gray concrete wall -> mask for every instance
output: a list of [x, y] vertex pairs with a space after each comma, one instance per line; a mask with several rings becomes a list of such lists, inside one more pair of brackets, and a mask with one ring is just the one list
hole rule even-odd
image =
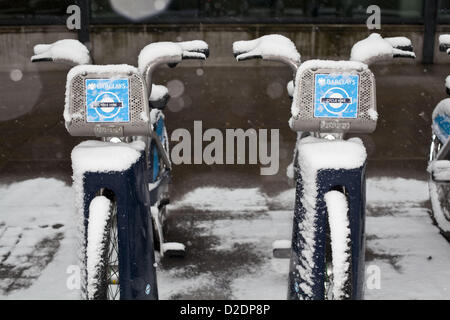
[[[352, 45], [357, 41], [366, 37], [369, 33], [366, 26], [352, 25], [223, 25], [199, 25], [193, 26], [104, 26], [94, 27], [91, 32], [94, 59], [98, 63], [110, 62], [115, 63], [123, 62], [135, 64], [140, 50], [146, 44], [153, 42], [160, 41], [203, 39], [211, 46], [211, 58], [207, 61], [208, 66], [236, 66], [236, 62], [232, 54], [232, 43], [238, 40], [253, 39], [265, 34], [276, 33], [284, 35], [293, 40], [297, 46], [304, 60], [313, 58], [334, 59], [348, 59]], [[417, 48], [421, 48], [423, 40], [422, 33], [423, 26], [392, 26], [384, 28], [390, 31], [382, 32], [386, 36], [404, 35], [411, 38]], [[420, 60], [422, 55], [421, 50], [417, 50]], [[255, 65], [261, 62], [246, 62]]]
[[[157, 41], [176, 41], [198, 39], [202, 39], [209, 43], [211, 50], [211, 56], [207, 63], [208, 66], [237, 66], [231, 52], [232, 41], [255, 38], [265, 34], [274, 33], [282, 34], [292, 39], [296, 44], [302, 55], [302, 61], [313, 58], [332, 59], [347, 59], [352, 45], [357, 41], [367, 36], [369, 32], [364, 25], [291, 25], [287, 24], [273, 25], [201, 25], [194, 25], [104, 25], [91, 27], [91, 49], [94, 60], [96, 64], [120, 63], [136, 64], [139, 52], [146, 44]], [[69, 31], [63, 26], [23, 26], [21, 27], [0, 27], [0, 71], [6, 71], [17, 68], [27, 71], [64, 69], [65, 67], [47, 63], [33, 66], [29, 61], [34, 44], [50, 42], [65, 38], [76, 38], [76, 32]], [[404, 60], [398, 63], [420, 63], [422, 58], [423, 34], [423, 25], [383, 25], [381, 32], [384, 36], [394, 36], [403, 35], [409, 37], [413, 42], [418, 58], [415, 62]], [[446, 55], [439, 53], [436, 44], [435, 53], [435, 63], [450, 63], [450, 59]], [[439, 34], [450, 32], [450, 26], [438, 26], [436, 40]], [[194, 66], [200, 62], [191, 61], [182, 65], [189, 66]], [[261, 63], [257, 61], [246, 62], [247, 65], [257, 65]]]
[[42, 63], [40, 67], [30, 62], [30, 58], [33, 53], [33, 45], [40, 43], [49, 43], [66, 38], [77, 38], [77, 33], [68, 31], [65, 26], [19, 26], [17, 27], [0, 27], [0, 71], [8, 71], [14, 69], [19, 69], [25, 72], [28, 71], [34, 71], [39, 69], [48, 70], [62, 69], [61, 65], [49, 63]]

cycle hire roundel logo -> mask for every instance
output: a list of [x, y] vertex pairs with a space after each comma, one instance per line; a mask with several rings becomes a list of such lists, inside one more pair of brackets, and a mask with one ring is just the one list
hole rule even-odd
[[346, 119], [353, 118], [357, 118], [358, 114], [359, 75], [327, 74], [315, 74], [315, 89], [314, 112], [314, 117], [319, 118], [342, 118]]
[[130, 122], [129, 107], [129, 83], [127, 78], [123, 79], [117, 78], [119, 79], [86, 79], [86, 112], [87, 122], [93, 122], [97, 123], [108, 122]]

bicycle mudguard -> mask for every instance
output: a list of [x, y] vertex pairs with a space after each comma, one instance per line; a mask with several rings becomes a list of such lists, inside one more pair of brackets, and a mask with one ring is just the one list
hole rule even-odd
[[89, 206], [100, 190], [107, 189], [113, 193], [117, 206], [117, 220], [119, 244], [119, 269], [120, 299], [125, 300], [153, 300], [158, 299], [158, 292], [156, 276], [152, 221], [149, 217], [149, 207], [148, 176], [142, 173], [147, 170], [145, 158], [144, 144], [138, 141], [129, 144], [123, 143], [112, 143], [96, 141], [85, 141], [75, 147], [72, 156], [74, 176], [74, 186], [77, 191], [76, 207], [84, 225], [83, 229], [85, 242], [87, 240], [87, 229], [89, 221]]
[[292, 238], [292, 251], [289, 276], [288, 299], [293, 300], [325, 300], [325, 291], [324, 287], [326, 267], [325, 266], [326, 234], [328, 214], [324, 197], [326, 193], [338, 187], [345, 187], [348, 204], [348, 224], [350, 228], [351, 276], [352, 293], [345, 299], [362, 299], [363, 295], [365, 252], [365, 171], [367, 154], [362, 142], [351, 139], [347, 141], [338, 140], [330, 141], [308, 137], [301, 140], [298, 144], [298, 158], [294, 165], [296, 181], [296, 198]]
[[364, 63], [345, 61], [311, 60], [302, 64], [299, 68], [296, 77], [292, 108], [292, 116], [289, 123], [291, 128], [295, 131], [329, 133], [370, 133], [376, 130], [378, 115], [376, 109], [376, 89], [374, 75]]

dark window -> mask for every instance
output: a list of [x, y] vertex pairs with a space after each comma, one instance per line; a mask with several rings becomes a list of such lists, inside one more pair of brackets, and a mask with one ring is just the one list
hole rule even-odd
[[19, 0], [10, 1], [12, 0], [0, 0], [0, 21], [2, 25], [9, 24], [25, 24], [60, 24], [64, 24], [67, 16], [66, 11], [68, 6], [75, 3], [73, 0]]
[[[104, 23], [112, 24], [127, 23], [231, 23], [364, 23], [368, 16], [366, 12], [368, 6], [375, 4], [381, 8], [382, 23], [423, 23], [423, 8], [424, 0], [281, 0], [147, 0], [90, 0], [91, 18], [91, 23], [99, 24]], [[12, 1], [0, 0], [0, 24], [4, 25], [13, 24], [64, 24], [67, 17], [66, 10], [69, 5], [74, 4], [76, 0], [16, 0]], [[450, 20], [450, 0], [442, 0], [440, 4], [439, 14], [442, 21]]]
[[127, 6], [127, 2], [122, 0], [91, 0], [91, 16], [93, 23], [119, 23], [134, 22], [138, 23], [147, 22], [151, 22], [155, 23], [162, 22], [171, 22], [176, 23], [185, 20], [197, 20], [199, 16], [200, 6], [201, 1], [197, 0], [179, 0], [175, 1], [165, 0], [160, 0], [160, 4], [169, 3], [165, 10], [158, 10], [158, 0], [138, 1], [145, 4], [143, 6], [139, 6], [134, 3], [135, 7]]
[[444, 24], [450, 24], [450, 0], [441, 0], [439, 1], [438, 14], [438, 22]]
[[[235, 22], [248, 23], [293, 22], [298, 23], [331, 22], [364, 23], [368, 16], [366, 12], [368, 6], [377, 5], [381, 8], [382, 22], [389, 23], [423, 23], [423, 0], [319, 0], [315, 1], [307, 0], [184, 0], [172, 0], [166, 11], [137, 20], [137, 22], [161, 23], [206, 22], [210, 23]], [[112, 7], [111, 3], [120, 0], [91, 0], [93, 22], [98, 23], [106, 22], [113, 23], [121, 23], [131, 20]], [[147, 4], [150, 9], [156, 1], [148, 1]]]

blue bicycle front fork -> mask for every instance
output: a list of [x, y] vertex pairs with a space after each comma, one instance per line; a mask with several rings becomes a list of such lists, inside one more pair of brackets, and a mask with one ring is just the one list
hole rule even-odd
[[86, 172], [83, 179], [85, 228], [86, 232], [89, 219], [89, 205], [100, 189], [106, 188], [114, 193], [117, 204], [117, 219], [119, 251], [119, 269], [120, 299], [156, 300], [158, 296], [153, 239], [152, 221], [149, 214], [150, 203], [148, 187], [148, 176], [141, 173], [146, 172], [145, 154], [143, 151], [140, 159], [126, 171], [105, 173], [93, 172]]
[[[299, 168], [296, 168], [296, 198], [292, 242], [292, 252], [289, 277], [288, 299], [293, 300], [303, 299], [308, 300], [325, 300], [325, 274], [326, 270], [325, 261], [327, 218], [327, 210], [323, 195], [337, 187], [345, 187], [349, 209], [348, 215], [350, 228], [351, 250], [351, 284], [353, 289], [350, 299], [363, 299], [365, 276], [364, 277], [365, 262], [365, 165], [360, 168], [348, 170], [320, 170], [317, 174], [317, 192], [314, 230], [299, 230], [306, 217], [306, 209], [302, 201], [304, 193], [302, 179]], [[305, 232], [313, 231], [313, 247], [305, 238]], [[306, 251], [312, 261], [305, 256]]]

